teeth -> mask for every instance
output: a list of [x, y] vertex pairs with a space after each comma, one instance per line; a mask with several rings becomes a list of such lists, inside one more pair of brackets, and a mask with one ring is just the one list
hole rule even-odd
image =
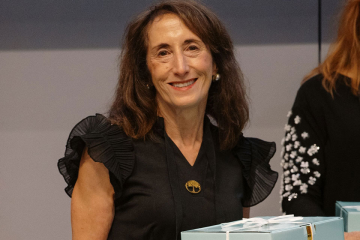
[[193, 81], [189, 81], [184, 83], [173, 83], [172, 85], [179, 88], [185, 87], [190, 85], [194, 83], [195, 81], [196, 80], [191, 80]]

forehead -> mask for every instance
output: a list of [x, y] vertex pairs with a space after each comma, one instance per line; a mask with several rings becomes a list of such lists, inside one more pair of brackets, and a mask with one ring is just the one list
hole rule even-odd
[[163, 41], [167, 38], [171, 38], [176, 39], [182, 36], [187, 37], [195, 38], [200, 40], [200, 38], [190, 30], [180, 18], [175, 14], [171, 13], [167, 13], [156, 17], [153, 21], [148, 27], [147, 32], [147, 39], [151, 45], [159, 41]]

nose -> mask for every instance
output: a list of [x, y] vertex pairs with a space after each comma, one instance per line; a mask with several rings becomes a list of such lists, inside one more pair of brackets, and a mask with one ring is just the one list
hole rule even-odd
[[173, 70], [174, 74], [183, 77], [181, 76], [185, 76], [189, 71], [189, 68], [186, 56], [181, 52], [180, 51], [177, 55], [176, 53], [175, 59], [174, 57]]

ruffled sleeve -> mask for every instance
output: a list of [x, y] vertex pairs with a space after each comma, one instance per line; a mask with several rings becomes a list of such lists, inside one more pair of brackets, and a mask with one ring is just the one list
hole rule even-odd
[[269, 161], [273, 156], [276, 150], [276, 146], [274, 142], [267, 142], [259, 139], [253, 138], [248, 138], [242, 137], [237, 145], [233, 150], [243, 167], [243, 175], [245, 180], [244, 189], [244, 194], [243, 203], [242, 203], [244, 207], [250, 207], [255, 205], [263, 201], [270, 194], [276, 183], [278, 177], [278, 173], [274, 171], [270, 168]]
[[65, 189], [66, 193], [71, 197], [78, 175], [79, 165], [83, 150], [85, 146], [88, 148], [88, 154], [94, 161], [103, 163], [109, 171], [110, 179], [115, 191], [115, 198], [121, 193], [122, 185], [131, 173], [134, 165], [135, 159], [133, 144], [131, 138], [124, 133], [118, 125], [112, 125], [107, 118], [100, 114], [96, 114], [96, 116], [89, 116], [78, 123], [72, 130], [67, 141], [65, 156], [58, 161], [58, 169], [68, 185]]

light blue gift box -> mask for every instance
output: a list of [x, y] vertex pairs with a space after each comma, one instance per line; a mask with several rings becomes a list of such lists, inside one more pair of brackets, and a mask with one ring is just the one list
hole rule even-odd
[[336, 204], [335, 211], [335, 215], [338, 216], [343, 217], [344, 221], [344, 228], [345, 232], [360, 231], [360, 202], [349, 202], [337, 201]]
[[[244, 227], [244, 224], [234, 225], [228, 228], [222, 224], [218, 225], [186, 231], [181, 232], [181, 239], [184, 240], [344, 240], [344, 230], [343, 219], [339, 217], [303, 217], [300, 221], [294, 222], [286, 221], [279, 223], [266, 223], [262, 226], [246, 227], [243, 229], [238, 229]], [[273, 219], [275, 217], [261, 217], [262, 219], [267, 220]]]

